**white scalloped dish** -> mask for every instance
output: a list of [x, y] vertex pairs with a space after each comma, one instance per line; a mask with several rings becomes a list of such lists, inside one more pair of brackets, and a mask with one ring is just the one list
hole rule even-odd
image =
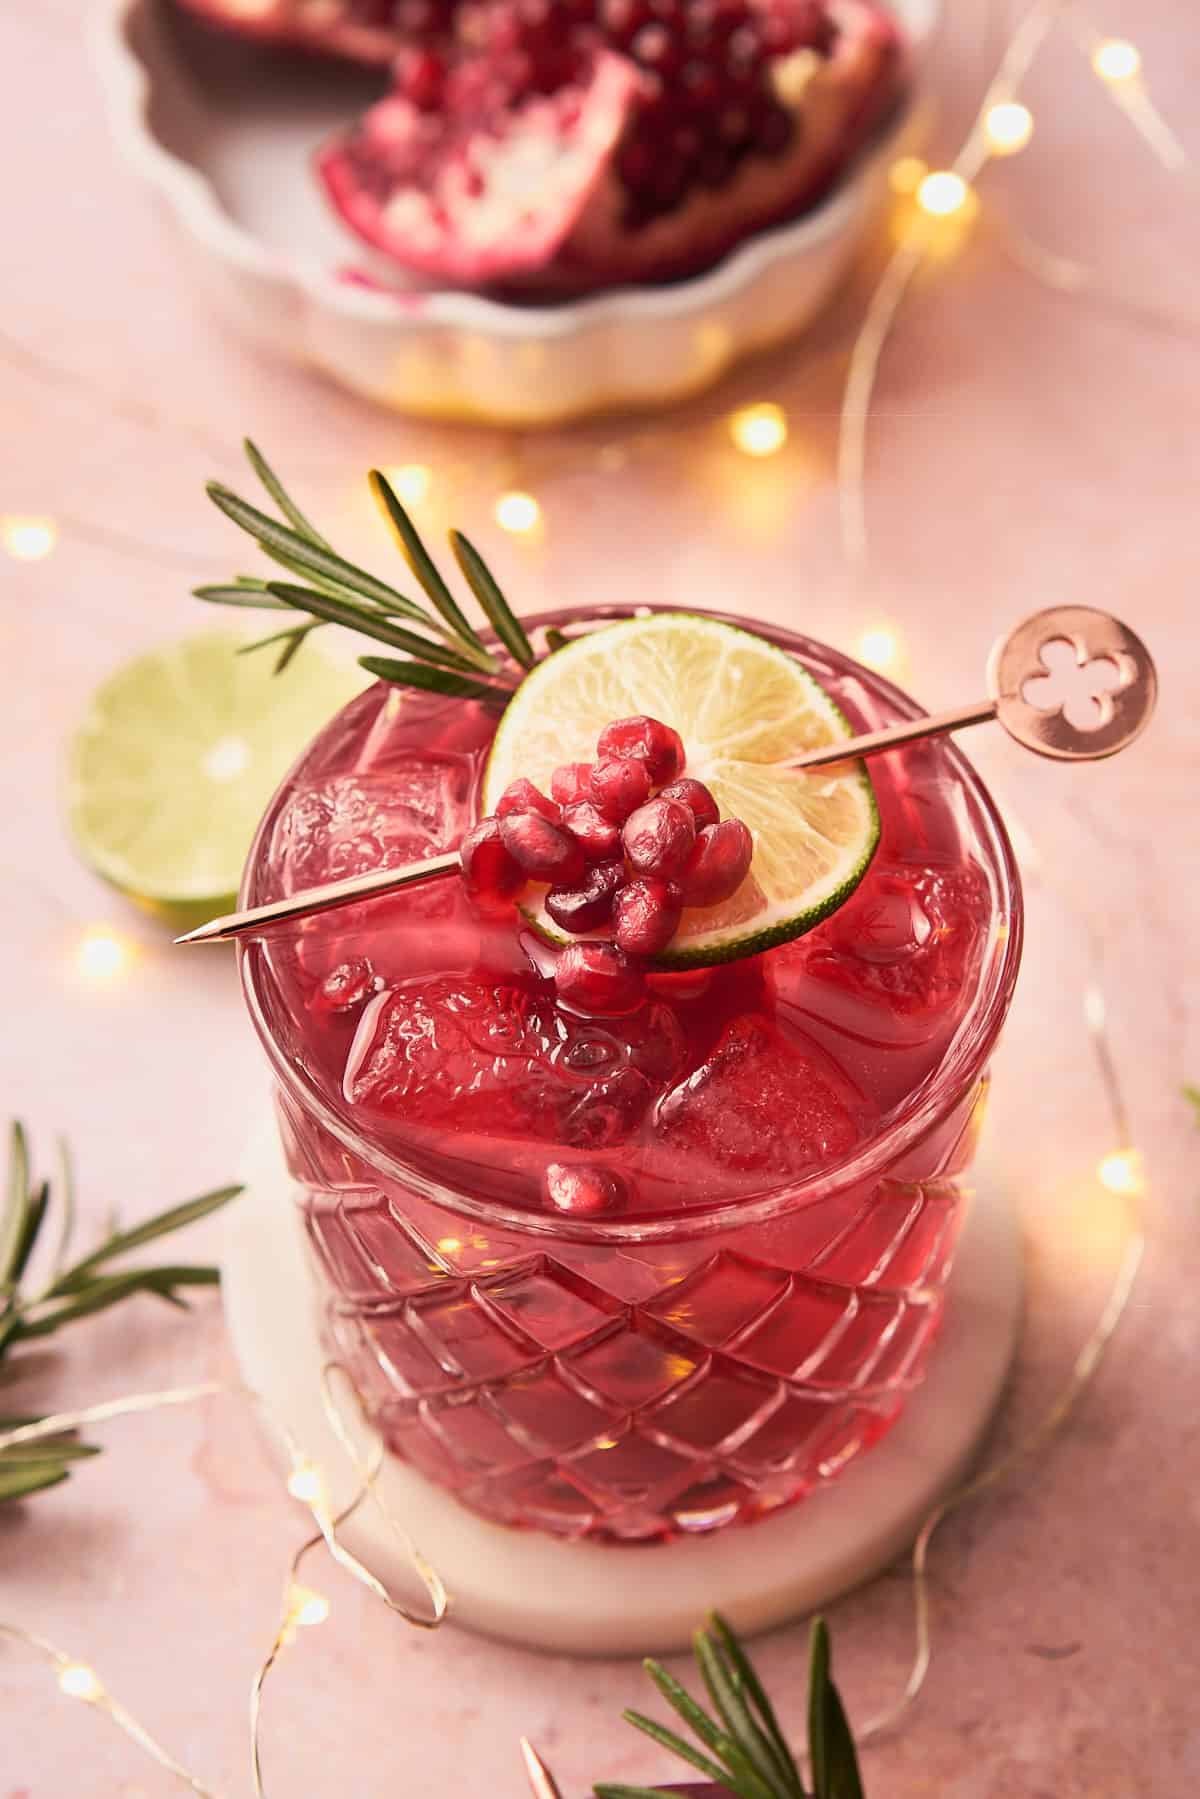
[[[840, 279], [885, 185], [886, 167], [912, 115], [895, 118], [825, 200], [802, 217], [747, 239], [710, 272], [665, 286], [621, 289], [550, 305], [516, 305], [461, 291], [382, 292], [352, 284], [341, 271], [362, 261], [358, 246], [328, 207], [312, 172], [313, 151], [379, 94], [380, 80], [371, 73], [261, 50], [198, 26], [166, 0], [103, 0], [96, 31], [97, 60], [113, 129], [130, 164], [165, 203], [192, 250], [198, 279], [224, 314], [264, 347], [320, 369], [357, 393], [396, 409], [426, 417], [538, 425], [612, 409], [661, 405], [703, 389], [743, 356], [794, 335], [813, 318]], [[912, 47], [915, 74], [937, 18], [939, 0], [892, 0]]]

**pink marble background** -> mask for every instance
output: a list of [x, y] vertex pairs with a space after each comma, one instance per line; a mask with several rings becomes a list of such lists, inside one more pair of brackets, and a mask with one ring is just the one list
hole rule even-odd
[[[871, 450], [872, 577], [852, 578], [839, 547], [831, 463], [845, 323], [735, 376], [718, 395], [656, 424], [614, 422], [537, 439], [408, 424], [249, 354], [200, 308], [174, 241], [110, 150], [72, 0], [0, 8], [6, 149], [0, 261], [0, 512], [53, 515], [60, 538], [45, 561], [0, 561], [5, 928], [3, 1109], [26, 1118], [45, 1153], [60, 1130], [78, 1152], [85, 1214], [135, 1216], [232, 1177], [265, 1084], [227, 959], [181, 953], [77, 865], [59, 820], [60, 750], [97, 680], [126, 655], [199, 626], [188, 585], [231, 568], [231, 535], [199, 494], [205, 476], [240, 477], [237, 440], [248, 429], [279, 459], [312, 511], [366, 555], [381, 550], [358, 477], [369, 462], [423, 461], [437, 472], [425, 520], [467, 522], [523, 608], [628, 595], [753, 608], [846, 646], [883, 618], [902, 632], [911, 686], [932, 707], [974, 696], [991, 637], [1027, 608], [1070, 599], [1110, 604], [1144, 633], [1163, 665], [1162, 713], [1142, 745], [1111, 765], [1056, 771], [986, 733], [971, 748], [1037, 855], [1025, 977], [998, 1068], [990, 1167], [1021, 1209], [1028, 1239], [1028, 1330], [997, 1447], [1037, 1419], [1096, 1316], [1121, 1250], [1120, 1211], [1091, 1173], [1113, 1137], [1081, 1021], [1088, 925], [1100, 931], [1116, 1057], [1149, 1176], [1149, 1261], [1115, 1348], [1070, 1432], [1026, 1474], [948, 1523], [933, 1556], [935, 1659], [926, 1694], [902, 1730], [863, 1758], [871, 1799], [1120, 1799], [1200, 1790], [1200, 1659], [1194, 1622], [1200, 1465], [1197, 1407], [1200, 1147], [1178, 1088], [1200, 1074], [1196, 980], [1197, 492], [1200, 488], [1200, 277], [1193, 175], [1167, 178], [1100, 92], [1068, 39], [1055, 40], [1029, 85], [1038, 131], [1031, 151], [987, 176], [992, 211], [1101, 269], [1126, 300], [1056, 297], [1011, 266], [986, 215], [968, 251], [916, 294], [885, 363]], [[244, 1714], [250, 1676], [271, 1635], [283, 1568], [304, 1527], [236, 1402], [222, 1401], [99, 1430], [106, 1451], [65, 1486], [0, 1516], [0, 1612], [82, 1656], [180, 1758], [224, 1796], [249, 1793]], [[635, 1666], [542, 1659], [448, 1632], [435, 1639], [408, 1633], [330, 1571], [315, 1571], [332, 1617], [295, 1647], [269, 1691], [264, 1731], [268, 1792], [279, 1795], [522, 1794], [516, 1737], [524, 1729], [542, 1746], [570, 1799], [596, 1779], [663, 1780], [668, 1765], [617, 1720], [645, 1685]], [[177, 1790], [100, 1717], [59, 1697], [45, 1666], [0, 1646], [0, 1799], [145, 1799]], [[50, 1408], [232, 1372], [215, 1297], [188, 1319], [143, 1300], [77, 1329], [3, 1394], [4, 1409]], [[834, 1609], [837, 1668], [852, 1716], [864, 1718], [894, 1697], [909, 1667], [912, 1600], [900, 1569]], [[1199, 158], [1200, 35], [1186, 7], [1110, 0], [1101, 27], [1137, 37], [1158, 99]], [[980, 87], [1000, 8], [955, 0], [938, 67], [948, 130]], [[762, 397], [787, 404], [793, 435], [783, 455], [753, 466], [730, 449], [723, 418], [731, 406]], [[129, 974], [106, 987], [85, 983], [74, 958], [82, 931], [106, 922], [137, 946]], [[546, 520], [538, 541], [506, 540], [489, 519], [495, 492], [514, 481], [535, 489]], [[761, 1662], [786, 1712], [800, 1720], [802, 1635], [793, 1629], [763, 1644]], [[189, 1253], [214, 1251], [217, 1226], [196, 1230]]]

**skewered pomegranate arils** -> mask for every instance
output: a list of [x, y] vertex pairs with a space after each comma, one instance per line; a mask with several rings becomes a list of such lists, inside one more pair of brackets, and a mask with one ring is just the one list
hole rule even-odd
[[566, 932], [580, 935], [594, 932], [608, 923], [612, 913], [614, 895], [624, 882], [625, 872], [621, 861], [599, 863], [589, 868], [583, 881], [576, 888], [554, 887], [546, 894], [545, 907], [551, 918]]
[[601, 732], [597, 746], [600, 759], [631, 759], [644, 764], [652, 787], [673, 781], [682, 773], [686, 761], [683, 743], [677, 732], [660, 721], [641, 715], [613, 721]]
[[682, 910], [682, 896], [676, 884], [651, 876], [631, 880], [616, 892], [611, 906], [614, 938], [619, 947], [632, 955], [653, 957], [666, 948], [678, 928]]
[[[396, 86], [319, 159], [319, 170], [330, 197], [353, 231], [405, 268], [444, 283], [523, 294], [564, 295], [621, 282], [670, 280], [710, 265], [750, 233], [803, 210], [828, 189], [900, 92], [903, 60], [898, 29], [877, 0], [560, 0], [534, 6], [519, 0], [461, 0], [461, 5], [432, 15], [432, 31], [406, 29], [403, 2], [395, 12]], [[300, 0], [267, 0], [266, 34], [296, 35], [302, 15]], [[325, 26], [332, 48], [368, 0], [331, 0], [335, 21]], [[235, 0], [189, 0], [197, 8], [234, 19]]]
[[510, 853], [503, 840], [500, 821], [490, 817], [484, 819], [463, 837], [459, 852], [462, 876], [468, 892], [477, 897], [499, 899], [513, 897], [527, 881], [526, 873]]
[[613, 1213], [621, 1209], [627, 1199], [627, 1189], [620, 1175], [592, 1164], [569, 1164], [553, 1162], [547, 1165], [543, 1181], [545, 1196], [556, 1211], [569, 1216], [590, 1217]]
[[636, 1010], [645, 997], [643, 976], [638, 968], [615, 943], [596, 940], [582, 940], [568, 946], [560, 953], [555, 970], [555, 982], [560, 1001], [575, 1010], [601, 1016], [618, 1016]]
[[718, 904], [731, 897], [741, 885], [749, 870], [753, 854], [753, 841], [750, 831], [741, 820], [731, 818], [702, 829], [697, 836], [679, 880], [686, 906], [708, 906]]
[[622, 829], [622, 839], [627, 859], [636, 873], [666, 878], [679, 874], [687, 863], [696, 835], [692, 814], [685, 804], [660, 797], [651, 800], [632, 814]]
[[574, 885], [583, 876], [586, 864], [583, 849], [566, 830], [535, 812], [514, 813], [497, 821], [502, 844], [512, 860], [530, 879], [568, 886]]
[[561, 806], [590, 799], [590, 778], [593, 765], [584, 761], [560, 765], [551, 776], [551, 793], [555, 801]]
[[565, 806], [562, 815], [563, 824], [577, 840], [589, 862], [608, 861], [620, 854], [621, 828], [589, 801], [584, 800]]
[[554, 823], [558, 823], [561, 817], [560, 806], [540, 791], [532, 781], [522, 777], [510, 783], [505, 789], [496, 805], [496, 816], [501, 818], [519, 812], [534, 812]]
[[605, 816], [620, 824], [638, 807], [649, 799], [652, 785], [650, 775], [645, 763], [625, 758], [614, 758], [594, 764], [590, 778], [590, 798]]
[[717, 823], [720, 817], [719, 806], [709, 790], [702, 782], [689, 777], [684, 777], [663, 787], [659, 797], [676, 800], [686, 805], [692, 813], [697, 831], [708, 825]]

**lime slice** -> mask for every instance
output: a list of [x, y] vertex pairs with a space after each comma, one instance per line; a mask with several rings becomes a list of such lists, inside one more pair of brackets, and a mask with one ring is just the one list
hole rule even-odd
[[67, 805], [70, 828], [80, 855], [99, 875], [150, 911], [181, 927], [200, 922], [234, 904], [242, 867], [260, 816], [278, 784], [313, 734], [365, 683], [356, 670], [338, 666], [311, 644], [277, 677], [270, 652], [237, 655], [245, 640], [228, 633], [209, 633], [169, 645], [123, 665], [99, 687], [69, 748]]
[[[804, 773], [786, 766], [788, 758], [852, 734], [852, 727], [834, 702], [791, 655], [746, 631], [692, 614], [659, 614], [607, 626], [575, 640], [539, 664], [521, 685], [501, 721], [484, 779], [484, 811], [492, 811], [505, 785], [522, 774], [547, 791], [552, 771], [563, 762], [594, 760], [597, 735], [609, 721], [639, 713], [656, 717], [679, 731], [688, 754], [687, 773], [709, 786], [724, 815], [742, 818], [756, 844], [750, 871], [738, 893], [720, 906], [685, 910], [677, 935], [657, 961], [661, 966], [692, 967], [743, 957], [807, 932], [844, 901], [863, 877], [879, 838], [879, 821], [873, 790], [861, 761]], [[553, 942], [568, 941], [539, 902], [526, 911], [537, 932]]]

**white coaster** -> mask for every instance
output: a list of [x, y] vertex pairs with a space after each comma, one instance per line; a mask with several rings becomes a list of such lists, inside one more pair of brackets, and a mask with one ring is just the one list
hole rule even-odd
[[[708, 1609], [720, 1609], [746, 1634], [763, 1630], [818, 1608], [881, 1570], [910, 1544], [930, 1507], [959, 1481], [982, 1436], [1003, 1388], [1019, 1330], [1022, 1286], [1018, 1231], [1004, 1198], [985, 1182], [978, 1188], [956, 1262], [945, 1324], [926, 1380], [889, 1434], [825, 1489], [775, 1517], [678, 1542], [629, 1548], [563, 1541], [539, 1532], [506, 1528], [482, 1519], [390, 1457], [380, 1480], [387, 1504], [445, 1580], [458, 1624], [526, 1646], [576, 1654], [642, 1654], [683, 1649]], [[320, 1391], [322, 1356], [299, 1213], [272, 1129], [259, 1134], [245, 1161], [246, 1195], [230, 1210], [222, 1282], [228, 1327], [244, 1377], [324, 1475], [335, 1506], [351, 1497], [357, 1480], [324, 1412]], [[420, 1590], [393, 1532], [372, 1505], [343, 1532], [348, 1546], [391, 1588], [412, 1597]]]

